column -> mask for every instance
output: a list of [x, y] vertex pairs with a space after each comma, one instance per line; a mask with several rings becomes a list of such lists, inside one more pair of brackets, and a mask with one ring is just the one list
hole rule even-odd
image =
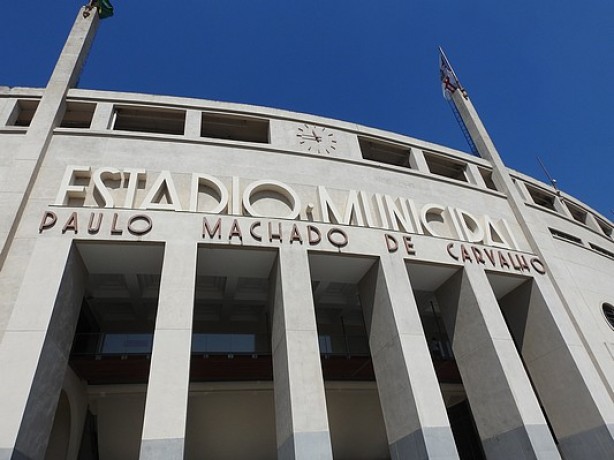
[[66, 371], [67, 363], [82, 302], [86, 278], [86, 271], [79, 254], [69, 238], [42, 238], [37, 241], [32, 254], [3, 339], [0, 345], [0, 369], [4, 370], [0, 376], [0, 459], [38, 459], [44, 457]]
[[419, 316], [417, 307], [403, 259], [384, 254], [374, 265], [360, 283], [360, 295], [364, 310], [371, 352], [392, 460], [410, 459], [458, 459], [455, 443]]
[[290, 248], [282, 247], [279, 251], [278, 259], [271, 274], [273, 290], [273, 316], [272, 339], [276, 430], [278, 460], [324, 460], [332, 459], [332, 448], [329, 430], [314, 305], [312, 296], [308, 258], [306, 251], [302, 248]]
[[564, 307], [556, 295], [554, 288], [545, 277], [539, 277], [522, 285], [510, 294], [513, 305], [501, 303], [505, 309], [523, 310], [520, 347], [523, 358], [553, 429], [558, 439], [561, 452], [566, 459], [614, 459], [614, 404], [588, 354], [587, 349], [575, 332], [572, 324], [564, 312]]
[[484, 270], [477, 266], [468, 265], [454, 275], [439, 288], [436, 294], [446, 328], [451, 341], [457, 363], [487, 458], [499, 460], [542, 459], [561, 459], [541, 409]]
[[140, 459], [148, 459], [180, 460], [184, 458], [184, 450], [189, 384], [190, 362], [197, 252], [196, 243], [179, 241], [166, 243], [161, 279], [150, 371], [147, 392], [140, 455]]
[[202, 113], [200, 110], [188, 109], [186, 112], [184, 135], [191, 138], [201, 138], [201, 133]]

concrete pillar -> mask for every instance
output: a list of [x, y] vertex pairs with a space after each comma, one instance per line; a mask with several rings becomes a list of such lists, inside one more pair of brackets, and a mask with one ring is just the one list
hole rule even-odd
[[458, 459], [455, 443], [422, 326], [404, 262], [401, 258], [384, 255], [371, 269], [360, 283], [360, 295], [367, 327], [371, 352], [392, 460], [410, 459]]
[[24, 276], [20, 290], [0, 348], [0, 369], [11, 369], [0, 374], [0, 454], [0, 460], [17, 459], [40, 459], [44, 457], [66, 371], [68, 359], [81, 306], [87, 274], [79, 253], [68, 238], [42, 238], [37, 241]]
[[151, 365], [147, 391], [140, 455], [140, 459], [182, 460], [184, 455], [190, 364], [197, 252], [196, 246], [192, 241], [166, 242], [162, 272], [151, 361]]
[[486, 184], [478, 166], [472, 163], [468, 163], [466, 166], [465, 173], [467, 178], [469, 182], [479, 187], [483, 188], [487, 188]]
[[114, 104], [102, 102], [98, 102], [96, 106], [90, 127], [91, 130], [96, 130], [103, 131], [112, 128], [111, 126], [114, 110]]
[[280, 247], [278, 258], [271, 275], [273, 299], [273, 316], [272, 339], [276, 430], [278, 459], [317, 460], [332, 459], [332, 448], [328, 422], [324, 387], [319, 350], [316, 320], [310, 280], [310, 272], [307, 253], [303, 248]]
[[564, 313], [564, 307], [558, 299], [551, 284], [544, 278], [537, 278], [526, 282], [504, 297], [500, 302], [525, 363], [559, 443], [560, 450], [565, 459], [614, 459], [614, 407], [598, 373], [592, 365], [589, 355]]
[[198, 110], [191, 109], [186, 111], [185, 125], [184, 130], [184, 136], [192, 138], [200, 138], [201, 134], [202, 112]]
[[17, 99], [9, 98], [4, 99], [0, 99], [0, 126], [8, 126], [12, 124], [12, 119], [16, 109], [15, 105], [17, 104]]
[[444, 283], [436, 293], [441, 312], [476, 424], [487, 458], [499, 460], [542, 459], [561, 459], [558, 451], [503, 316], [486, 275], [479, 266], [468, 265]]
[[410, 148], [410, 156], [409, 160], [411, 169], [413, 169], [426, 174], [430, 174], [430, 170], [427, 163], [422, 150], [414, 147]]

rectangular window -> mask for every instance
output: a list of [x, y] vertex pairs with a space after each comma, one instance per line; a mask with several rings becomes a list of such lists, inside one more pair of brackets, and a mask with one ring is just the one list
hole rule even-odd
[[117, 130], [163, 134], [180, 135], [184, 135], [185, 115], [185, 111], [179, 110], [137, 107], [120, 106], [115, 108], [113, 124], [113, 129]]
[[431, 173], [459, 181], [467, 182], [467, 178], [465, 172], [466, 164], [461, 162], [457, 161], [434, 154], [426, 153], [425, 151], [424, 157]]
[[581, 239], [577, 237], [556, 229], [550, 228], [549, 229], [552, 235], [556, 238], [560, 239], [577, 244], [582, 245], [583, 245], [583, 243]]
[[596, 217], [596, 220], [603, 233], [607, 236], [611, 238], [613, 237], [613, 227], [605, 222], [601, 219]]
[[264, 143], [269, 143], [269, 124], [268, 120], [232, 115], [205, 112], [202, 114], [201, 125], [201, 137], [224, 139], [247, 142]]
[[38, 100], [18, 100], [16, 104], [12, 114], [9, 119], [7, 125], [12, 126], [25, 127], [29, 127], [38, 106], [39, 102]]
[[369, 160], [375, 161], [396, 166], [401, 166], [406, 168], [410, 168], [409, 157], [410, 159], [410, 149], [407, 147], [391, 143], [378, 141], [368, 138], [359, 137], [358, 139], [363, 158]]
[[92, 103], [68, 102], [60, 127], [67, 128], [72, 128], [89, 129], [90, 127], [96, 105]]
[[555, 197], [554, 195], [544, 191], [536, 188], [526, 183], [526, 187], [529, 193], [535, 204], [544, 207], [553, 211], [556, 211], [555, 204]]
[[578, 206], [566, 201], [565, 204], [572, 216], [574, 220], [575, 220], [581, 223], [586, 223], [587, 213], [587, 212], [582, 209]]
[[497, 188], [493, 180], [492, 175], [492, 170], [485, 168], [481, 167], [477, 167], [487, 187], [488, 188], [492, 190], [497, 190]]
[[607, 257], [614, 259], [614, 253], [611, 252], [598, 246], [591, 243], [589, 243], [590, 247], [594, 250]]

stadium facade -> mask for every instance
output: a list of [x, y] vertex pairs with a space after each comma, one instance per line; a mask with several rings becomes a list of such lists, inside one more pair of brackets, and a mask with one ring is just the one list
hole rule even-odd
[[335, 120], [267, 108], [192, 99], [76, 89], [75, 84], [99, 18], [79, 15], [46, 89], [0, 88], [0, 248], [0, 459], [481, 459], [614, 459], [614, 243], [612, 222], [573, 197], [504, 166], [464, 90], [449, 91], [480, 156], [403, 136]]

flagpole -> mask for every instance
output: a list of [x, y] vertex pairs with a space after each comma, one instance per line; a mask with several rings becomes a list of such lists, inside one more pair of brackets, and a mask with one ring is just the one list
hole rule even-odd
[[450, 63], [442, 47], [440, 45], [439, 47], [439, 51], [441, 55], [445, 61], [446, 64], [450, 70], [456, 82], [459, 86], [458, 88], [464, 91], [459, 79], [458, 78], [456, 73]]
[[4, 236], [0, 236], [0, 269], [5, 260], [33, 186], [44, 158], [54, 130], [60, 124], [65, 108], [65, 99], [69, 89], [74, 87], [78, 80], [84, 63], [91, 47], [99, 21], [99, 14], [85, 15], [86, 7], [81, 7], [75, 21], [36, 109], [35, 113], [25, 134], [24, 142], [21, 142], [18, 156], [20, 167], [13, 170], [13, 181], [15, 185], [15, 196], [20, 195], [20, 199], [15, 199], [4, 215], [5, 222], [10, 222], [10, 226]]
[[[493, 179], [499, 191], [504, 193], [516, 220], [531, 250], [546, 266], [546, 277], [533, 281], [542, 286], [538, 289], [552, 290], [553, 297], [550, 302], [556, 308], [561, 307], [561, 311], [566, 313], [571, 327], [565, 332], [567, 340], [579, 340], [587, 351], [591, 349], [587, 339], [563, 292], [560, 282], [554, 275], [550, 265], [551, 261], [556, 264], [551, 255], [542, 248], [551, 248], [553, 242], [549, 238], [550, 232], [544, 220], [535, 216], [533, 212], [527, 206], [507, 168], [466, 92], [461, 90], [452, 92], [451, 97], [481, 157], [489, 161], [493, 169]], [[594, 396], [602, 393], [611, 395], [608, 379], [602, 372], [598, 362], [592, 354], [574, 355], [569, 351], [571, 369], [582, 366], [586, 369], [592, 365], [593, 378], [587, 387]], [[560, 423], [553, 427], [556, 434], [560, 433]], [[556, 200], [560, 199], [557, 193]], [[599, 409], [595, 407], [597, 414]]]

